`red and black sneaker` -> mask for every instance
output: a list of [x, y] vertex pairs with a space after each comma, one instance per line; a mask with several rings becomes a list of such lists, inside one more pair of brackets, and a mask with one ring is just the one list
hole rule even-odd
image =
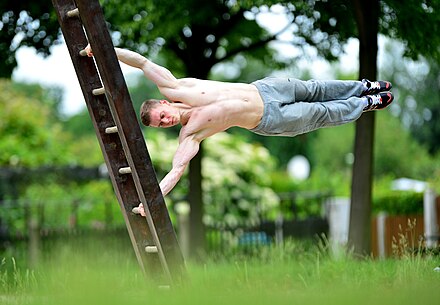
[[374, 95], [367, 95], [366, 97], [368, 100], [368, 106], [367, 106], [363, 109], [364, 113], [366, 111], [378, 110], [383, 109], [390, 105], [391, 103], [394, 99], [394, 97], [391, 92], [381, 92], [381, 93]]
[[372, 82], [366, 79], [363, 79], [362, 82], [365, 86], [367, 88], [362, 94], [362, 96], [368, 95], [377, 94], [381, 92], [389, 91], [392, 87], [391, 83], [387, 81], [376, 81]]

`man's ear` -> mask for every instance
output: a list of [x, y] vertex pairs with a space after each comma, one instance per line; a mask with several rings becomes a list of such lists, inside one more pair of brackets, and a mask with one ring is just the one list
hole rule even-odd
[[169, 105], [170, 103], [166, 100], [160, 100], [160, 103], [163, 104]]

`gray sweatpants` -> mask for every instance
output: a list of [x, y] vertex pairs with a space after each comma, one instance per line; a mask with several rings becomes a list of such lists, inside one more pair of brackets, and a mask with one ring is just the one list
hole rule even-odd
[[259, 125], [256, 128], [249, 130], [255, 133], [263, 135], [293, 136], [304, 133], [323, 127], [335, 126], [354, 121], [360, 117], [363, 111], [364, 106], [360, 96], [365, 89], [361, 81], [350, 81], [332, 80], [328, 81], [314, 80], [304, 81], [292, 78], [281, 78], [269, 77], [252, 83], [257, 87], [264, 103], [264, 111], [262, 119]]

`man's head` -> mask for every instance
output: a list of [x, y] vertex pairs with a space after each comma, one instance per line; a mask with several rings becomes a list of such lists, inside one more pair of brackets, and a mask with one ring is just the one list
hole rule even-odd
[[180, 114], [177, 108], [173, 107], [169, 102], [165, 100], [150, 99], [143, 102], [140, 110], [140, 114], [142, 123], [146, 126], [168, 128], [177, 125], [180, 121]]

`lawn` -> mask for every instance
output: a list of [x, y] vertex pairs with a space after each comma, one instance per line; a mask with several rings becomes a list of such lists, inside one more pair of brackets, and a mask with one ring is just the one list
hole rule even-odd
[[56, 246], [42, 254], [41, 263], [35, 270], [31, 271], [21, 267], [13, 257], [4, 257], [0, 272], [0, 304], [164, 304], [168, 305], [201, 304], [352, 304], [440, 304], [440, 273], [433, 270], [440, 262], [440, 256], [410, 254], [398, 259], [374, 260], [369, 258], [360, 260], [344, 257], [335, 258], [329, 255], [324, 246], [291, 241], [280, 247], [271, 247], [255, 248], [250, 251], [236, 251], [223, 255], [210, 255], [203, 264], [188, 262], [187, 268], [188, 272], [187, 280], [179, 286], [174, 286], [169, 290], [160, 289], [144, 278], [139, 269], [128, 243], [121, 243], [96, 240], [79, 243], [66, 243]]

